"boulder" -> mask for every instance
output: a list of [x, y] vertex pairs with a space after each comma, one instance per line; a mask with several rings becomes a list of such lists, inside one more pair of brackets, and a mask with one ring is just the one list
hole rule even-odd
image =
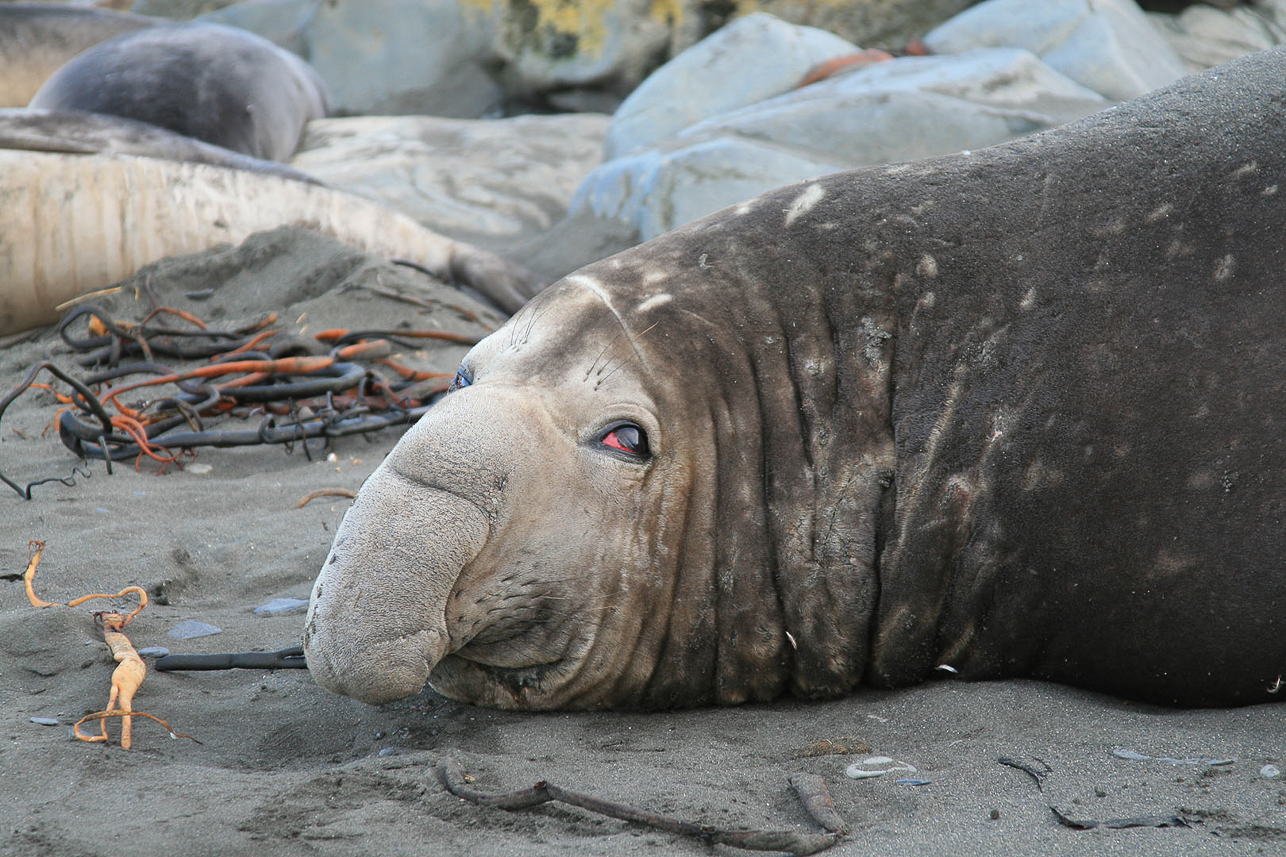
[[857, 52], [859, 48], [844, 39], [816, 28], [793, 25], [767, 14], [757, 13], [735, 20], [662, 66], [628, 96], [614, 115], [605, 143], [604, 156], [609, 159], [648, 146], [702, 120], [788, 92], [799, 86], [811, 69], [827, 60]]
[[361, 117], [316, 120], [308, 125], [302, 144], [291, 165], [337, 188], [383, 202], [442, 234], [503, 252], [517, 242], [539, 236], [563, 218], [575, 188], [598, 163], [609, 118], [600, 114], [570, 114], [551, 116], [528, 116], [491, 120], [468, 120], [421, 116]]
[[1025, 48], [1039, 56], [1052, 68], [1114, 102], [1130, 99], [1175, 80], [1188, 72], [1182, 60], [1133, 0], [1043, 0], [1039, 4], [1023, 0], [986, 0], [952, 18], [926, 35], [923, 42], [935, 53], [959, 53], [979, 47], [1009, 46]]
[[368, 0], [362, 3], [319, 3], [314, 0], [259, 0], [228, 6], [198, 19], [237, 26], [255, 32], [306, 58], [327, 84], [332, 112], [338, 115], [420, 113], [444, 116], [474, 118], [499, 110], [503, 92], [484, 67], [491, 60], [489, 28], [485, 14], [455, 0]]
[[1189, 71], [1200, 71], [1229, 61], [1243, 55], [1265, 49], [1286, 41], [1286, 32], [1270, 10], [1246, 6], [1223, 9], [1205, 5], [1191, 5], [1177, 15], [1150, 12], [1148, 17], [1180, 56]]
[[1029, 52], [1018, 48], [977, 49], [957, 56], [906, 57], [858, 68], [811, 85], [697, 123], [652, 146], [606, 162], [589, 175], [572, 199], [571, 216], [620, 222], [644, 241], [699, 217], [781, 185], [842, 169], [924, 157], [994, 144], [1067, 122], [1109, 106], [1105, 99], [1050, 68]]

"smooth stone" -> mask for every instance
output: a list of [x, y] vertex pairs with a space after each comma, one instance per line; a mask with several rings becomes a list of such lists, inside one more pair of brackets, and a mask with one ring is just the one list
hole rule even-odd
[[332, 111], [337, 115], [418, 113], [462, 117], [479, 117], [499, 108], [504, 94], [482, 65], [492, 59], [490, 13], [450, 0], [368, 0], [362, 3], [319, 3], [314, 0], [276, 0], [272, 2], [240, 2], [197, 19], [242, 27], [269, 39], [307, 59], [326, 83]]
[[1161, 13], [1148, 13], [1149, 19], [1180, 56], [1188, 70], [1194, 72], [1222, 64], [1244, 55], [1268, 48], [1286, 41], [1286, 31], [1274, 21], [1272, 15], [1261, 10], [1242, 6], [1230, 9], [1219, 9], [1205, 5], [1191, 5], [1177, 15]]
[[979, 47], [1012, 46], [1031, 50], [1057, 71], [1112, 100], [1127, 100], [1172, 82], [1188, 72], [1182, 60], [1133, 0], [1047, 0], [1036, 4], [1026, 0], [984, 0], [926, 34], [924, 42], [934, 53], [958, 53]]
[[59, 720], [55, 718], [39, 717], [31, 717], [30, 722], [40, 725], [49, 726], [55, 726], [59, 725]]
[[755, 13], [731, 22], [657, 69], [624, 100], [614, 115], [604, 143], [604, 158], [611, 159], [652, 144], [702, 120], [794, 90], [816, 64], [861, 50], [856, 45], [823, 30], [793, 25], [765, 13]]
[[170, 654], [170, 649], [160, 646], [152, 646], [136, 650], [140, 656], [158, 658], [166, 656]]
[[257, 615], [280, 615], [304, 612], [308, 605], [309, 601], [293, 598], [274, 598], [269, 602], [253, 609], [253, 613]]
[[604, 163], [586, 178], [571, 201], [568, 219], [618, 221], [645, 241], [712, 212], [783, 185], [843, 169], [933, 156], [991, 145], [1068, 122], [1110, 106], [1105, 99], [1048, 67], [1030, 52], [1019, 48], [988, 48], [952, 56], [906, 57], [869, 66], [697, 123], [651, 147]]
[[547, 116], [525, 116], [493, 120], [475, 120], [420, 116], [338, 118], [309, 122], [302, 144], [290, 164], [332, 186], [382, 202], [442, 234], [502, 252], [511, 249], [514, 242], [537, 238], [563, 219], [577, 186], [601, 160], [602, 141], [610, 119], [601, 113]]
[[169, 630], [166, 634], [174, 639], [183, 640], [198, 638], [222, 633], [222, 629], [213, 625], [189, 619], [180, 623]]
[[1260, 769], [1260, 775], [1267, 778], [1275, 778], [1279, 776], [1281, 772], [1277, 766], [1272, 764], [1267, 764]]

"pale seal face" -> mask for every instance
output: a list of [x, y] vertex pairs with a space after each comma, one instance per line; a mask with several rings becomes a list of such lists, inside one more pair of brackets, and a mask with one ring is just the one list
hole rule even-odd
[[[316, 680], [332, 689], [377, 703], [418, 691], [425, 681], [448, 697], [505, 707], [591, 707], [642, 696], [661, 651], [663, 632], [679, 586], [671, 571], [680, 546], [661, 522], [681, 513], [708, 462], [695, 461], [681, 431], [670, 435], [663, 412], [673, 404], [649, 380], [662, 337], [647, 329], [645, 311], [620, 320], [591, 277], [573, 277], [554, 293], [548, 292], [474, 349], [462, 365], [456, 388], [406, 436], [367, 484], [337, 534], [334, 548], [315, 589], [308, 622], [307, 650]], [[409, 542], [415, 540], [437, 555], [428, 542], [452, 544], [452, 567], [424, 568]], [[368, 633], [385, 636], [381, 651], [398, 653], [354, 664], [364, 646], [350, 638]], [[374, 629], [370, 612], [403, 618], [422, 599], [427, 609], [412, 621]], [[371, 518], [385, 521], [392, 532], [384, 545], [370, 542]], [[358, 562], [367, 569], [355, 594], [353, 573]]]

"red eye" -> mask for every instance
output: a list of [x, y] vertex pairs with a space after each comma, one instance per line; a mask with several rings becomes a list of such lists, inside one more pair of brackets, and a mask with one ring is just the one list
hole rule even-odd
[[604, 445], [627, 453], [635, 456], [644, 457], [650, 454], [646, 433], [639, 426], [627, 423], [612, 428], [604, 435], [601, 441]]

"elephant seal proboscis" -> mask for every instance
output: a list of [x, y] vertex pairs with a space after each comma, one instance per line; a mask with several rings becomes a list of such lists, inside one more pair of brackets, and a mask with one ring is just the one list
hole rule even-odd
[[31, 107], [94, 112], [134, 119], [260, 159], [285, 160], [295, 151], [306, 121], [326, 115], [325, 84], [301, 58], [250, 32], [217, 24], [190, 22], [159, 25], [131, 31], [99, 43], [77, 56], [53, 73], [29, 102]]
[[321, 686], [377, 704], [431, 687], [454, 699], [507, 708], [660, 707], [843, 695], [863, 684], [899, 687], [953, 672], [964, 680], [1029, 676], [1169, 705], [1224, 705], [1271, 701], [1286, 664], [1286, 208], [1286, 49], [1243, 58], [1061, 129], [976, 152], [834, 175], [778, 190], [588, 267], [554, 285], [466, 356], [453, 391], [407, 434], [363, 486], [345, 517], [314, 588], [304, 634], [307, 662]]

